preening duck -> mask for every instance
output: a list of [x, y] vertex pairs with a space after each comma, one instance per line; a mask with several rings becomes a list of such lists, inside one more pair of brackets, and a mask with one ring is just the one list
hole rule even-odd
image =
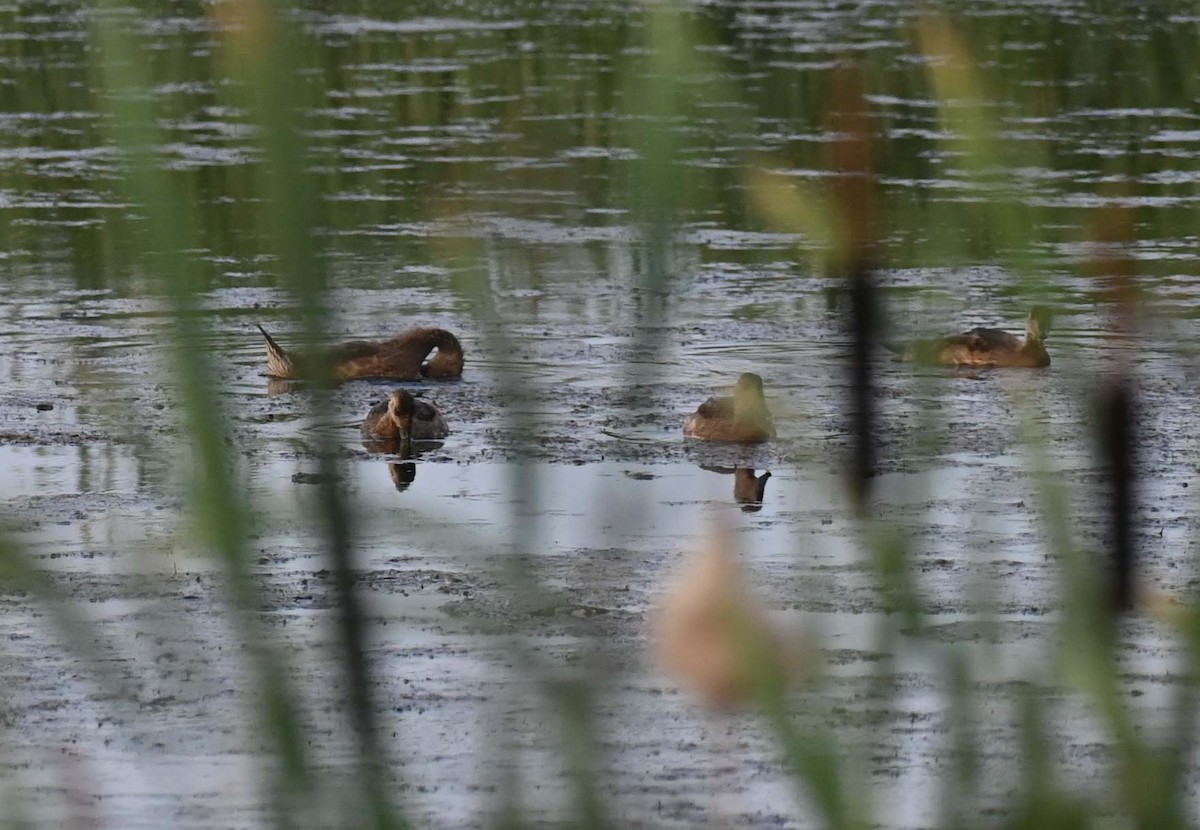
[[449, 428], [441, 412], [433, 404], [415, 398], [407, 391], [402, 389], [392, 392], [388, 399], [373, 406], [361, 424], [361, 434], [367, 439], [405, 444], [415, 440], [434, 440], [446, 437], [449, 433]]
[[915, 342], [903, 347], [888, 347], [897, 353], [898, 359], [921, 363], [947, 366], [1012, 367], [1043, 368], [1051, 363], [1043, 342], [1051, 326], [1051, 313], [1046, 307], [1036, 306], [1031, 309], [1027, 322], [1025, 339], [1021, 339], [1001, 329], [979, 327], [957, 335]]
[[[386, 378], [412, 381], [420, 378], [449, 379], [462, 377], [464, 354], [459, 340], [451, 332], [438, 328], [417, 328], [403, 332], [388, 340], [347, 342], [334, 348], [329, 355], [335, 379], [339, 382], [358, 378]], [[297, 379], [307, 377], [306, 367], [312, 361], [285, 351], [260, 324], [259, 329], [266, 340], [268, 363], [267, 375], [274, 378]]]

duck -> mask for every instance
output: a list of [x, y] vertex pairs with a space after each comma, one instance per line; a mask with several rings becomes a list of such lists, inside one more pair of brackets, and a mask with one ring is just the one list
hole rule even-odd
[[897, 359], [919, 363], [947, 366], [999, 367], [1043, 368], [1050, 365], [1050, 357], [1043, 342], [1050, 329], [1052, 318], [1050, 309], [1035, 305], [1029, 313], [1024, 340], [1001, 329], [978, 327], [957, 335], [915, 342], [903, 347], [888, 346], [897, 354]]
[[[362, 378], [384, 378], [400, 380], [433, 379], [454, 379], [462, 376], [465, 354], [455, 334], [440, 328], [414, 328], [386, 340], [372, 341], [358, 340], [340, 344], [329, 353], [336, 382]], [[306, 361], [303, 356], [294, 356], [281, 347], [262, 326], [257, 326], [266, 341], [268, 363], [267, 376], [279, 379], [300, 379], [306, 376]]]
[[388, 399], [373, 406], [363, 421], [361, 427], [361, 434], [366, 441], [397, 447], [402, 458], [412, 458], [412, 441], [434, 440], [446, 437], [450, 433], [443, 414], [432, 404], [415, 398], [406, 390], [400, 389], [392, 392]]
[[775, 437], [776, 431], [764, 397], [762, 377], [754, 373], [743, 373], [735, 384], [733, 397], [711, 397], [702, 403], [683, 425], [684, 436], [705, 440], [745, 443], [757, 443]]

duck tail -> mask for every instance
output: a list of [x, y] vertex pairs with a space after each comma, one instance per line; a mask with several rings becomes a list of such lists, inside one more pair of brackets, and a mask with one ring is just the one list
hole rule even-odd
[[294, 362], [288, 354], [261, 325], [256, 324], [266, 341], [267, 348], [268, 376], [280, 378], [296, 378], [296, 372]]

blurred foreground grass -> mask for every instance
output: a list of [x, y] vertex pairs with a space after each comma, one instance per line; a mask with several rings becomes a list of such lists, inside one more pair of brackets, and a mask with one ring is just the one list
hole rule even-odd
[[[1054, 65], [993, 69], [1004, 42], [1021, 34], [974, 20], [968, 32], [952, 17], [933, 13], [905, 21], [890, 35], [914, 43], [923, 60], [904, 77], [885, 77], [868, 50], [844, 58], [819, 87], [796, 88], [768, 61], [758, 90], [742, 89], [719, 46], [738, 34], [736, 21], [679, 4], [653, 3], [630, 11], [637, 25], [578, 27], [579, 48], [624, 55], [618, 79], [578, 70], [578, 87], [552, 89], [565, 111], [585, 101], [581, 129], [603, 143], [601, 112], [617, 109], [634, 162], [627, 177], [613, 176], [593, 198], [636, 216], [646, 316], [640, 347], [653, 351], [678, 271], [679, 228], [705, 203], [763, 229], [798, 235], [797, 255], [841, 292], [850, 276], [917, 262], [990, 262], [1008, 268], [1022, 297], [1049, 295], [1038, 254], [1063, 235], [1023, 199], [989, 81], [1005, 80], [1005, 104], [1050, 117], [1070, 104], [1030, 82], [1062, 70]], [[213, 280], [199, 249], [266, 261], [272, 279], [287, 292], [302, 341], [324, 341], [334, 280], [326, 253], [330, 228], [362, 222], [370, 204], [335, 210], [326, 197], [355, 183], [333, 160], [316, 158], [308, 136], [323, 125], [319, 103], [338, 78], [307, 60], [313, 45], [296, 9], [248, 0], [203, 5], [200, 18], [213, 28], [217, 48], [199, 65], [215, 82], [215, 103], [241, 113], [257, 148], [253, 161], [217, 184], [169, 167], [153, 89], [199, 71], [184, 52], [147, 55], [140, 43], [142, 10], [105, 4], [93, 15], [88, 62], [98, 78], [97, 97], [119, 157], [119, 184], [133, 216], [120, 222], [128, 237], [99, 246], [106, 276], [132, 273], [139, 288], [167, 301], [172, 320], [171, 376], [179, 391], [181, 428], [196, 464], [189, 504], [197, 534], [223, 567], [228, 613], [255, 659], [259, 725], [273, 760], [262, 777], [276, 827], [307, 826], [313, 804], [334, 797], [315, 775], [285, 656], [272, 645], [257, 614], [262, 602], [250, 573], [251, 505], [225, 438], [229, 431], [206, 338], [201, 298]], [[1037, 684], [1066, 684], [1094, 706], [1114, 755], [1112, 790], [1124, 819], [1137, 826], [1164, 828], [1193, 824], [1189, 802], [1200, 615], [1191, 604], [1171, 605], [1162, 616], [1187, 647], [1169, 738], [1158, 744], [1146, 738], [1123, 694], [1115, 657], [1122, 631], [1103, 571], [1072, 536], [1065, 480], [1052, 469], [1032, 401], [1018, 400], [1030, 463], [1038, 473], [1047, 552], [1060, 563], [1062, 649], [1045, 676], [1033, 678], [1019, 715], [1023, 775], [1000, 820], [981, 814], [979, 771], [988, 748], [976, 727], [981, 706], [962, 651], [922, 637], [927, 601], [909, 570], [910, 537], [871, 511], [867, 466], [862, 469], [861, 544], [890, 614], [877, 635], [879, 695], [895, 694], [893, 656], [901, 637], [914, 637], [944, 674], [951, 748], [944, 772], [942, 826], [1082, 827], [1110, 817], [1111, 804], [1095, 805], [1060, 777]], [[351, 512], [337, 483], [340, 460], [332, 434], [319, 432], [321, 545], [335, 579], [344, 690], [359, 771], [346, 825], [403, 827], [406, 806], [392, 787], [404, 763], [381, 736], [363, 632], [368, 623], [354, 590], [355, 536]], [[888, 804], [873, 804], [834, 722], [819, 726], [792, 716], [806, 705], [806, 693], [780, 685], [770, 651], [742, 638], [750, 658], [747, 698], [757, 706], [799, 788], [825, 827], [848, 828], [887, 823]], [[589, 669], [550, 671], [513, 638], [514, 660], [539, 672], [562, 725], [561, 763], [572, 783], [573, 814], [563, 823], [589, 827], [614, 826], [619, 810], [596, 783], [604, 761], [592, 714], [595, 695], [605, 693]], [[1084, 55], [1064, 50], [1053, 61], [1091, 61], [1114, 78], [1109, 100], [1081, 102], [1093, 106], [1166, 106], [1196, 93], [1195, 32], [1181, 26], [1176, 42], [1131, 44], [1118, 38], [1121, 11], [1114, 8], [1104, 38]], [[880, 181], [888, 177], [924, 175], [931, 146], [958, 161], [961, 185], [975, 197], [961, 206], [896, 204]], [[404, 216], [374, 216], [374, 220], [455, 221], [473, 209], [472, 189], [494, 183], [451, 168], [442, 173], [448, 182], [418, 181]], [[92, 635], [14, 544], [0, 545], [5, 578], [36, 595], [86, 661]], [[890, 90], [928, 98], [936, 112], [934, 135], [882, 142], [868, 101]], [[764, 152], [755, 139], [754, 113], [786, 106], [788, 117], [837, 132], [830, 145], [797, 144], [785, 152]], [[733, 171], [684, 163], [681, 125], [700, 122], [737, 163]], [[479, 317], [501, 317], [479, 268], [458, 279], [457, 290]], [[464, 241], [441, 241], [405, 249], [409, 255], [478, 259], [480, 251]], [[412, 96], [397, 120], [436, 120], [448, 105], [433, 94]], [[495, 823], [510, 828], [527, 824], [514, 781], [497, 801]], [[515, 556], [506, 575], [512, 592], [539, 591], [537, 568]], [[201, 211], [198, 192], [208, 187], [239, 196], [233, 214]], [[514, 464], [510, 487], [533, 496], [519, 508], [536, 512], [536, 469]], [[515, 506], [510, 529], [517, 550], [531, 549], [538, 530]], [[1096, 160], [1097, 199], [1107, 202], [1103, 184], [1133, 160]], [[27, 106], [64, 107], [75, 91], [54, 85]], [[1121, 257], [1097, 258], [1098, 283], [1119, 278]], [[846, 320], [871, 345], [884, 333], [861, 318]], [[331, 415], [330, 397], [318, 386], [310, 397], [315, 413]], [[826, 180], [787, 175], [800, 163], [829, 171]], [[1132, 367], [1094, 381], [1127, 390]], [[742, 199], [730, 205], [718, 180], [733, 176]], [[531, 57], [513, 59], [513, 72], [545, 73]], [[20, 247], [25, 231], [11, 222], [3, 227], [10, 247]], [[1119, 250], [1135, 240], [1098, 231], [1099, 241]], [[523, 114], [500, 103], [497, 132]], [[498, 324], [486, 349], [501, 353], [509, 347]], [[1118, 317], [1129, 297], [1115, 289], [1105, 296]], [[1098, 211], [1080, 209], [1082, 227], [1101, 228]], [[513, 399], [537, 394], [502, 376]], [[560, 137], [549, 127], [535, 137], [551, 150]], [[536, 441], [536, 422], [512, 426]], [[1109, 216], [1135, 212], [1116, 199]], [[92, 660], [98, 683], [115, 682]], [[1140, 68], [1137, 85], [1116, 80]]]

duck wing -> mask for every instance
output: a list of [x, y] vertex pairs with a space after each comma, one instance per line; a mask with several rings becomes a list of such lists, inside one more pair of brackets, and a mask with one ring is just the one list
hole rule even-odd
[[734, 415], [734, 398], [726, 396], [722, 397], [713, 396], [701, 403], [694, 414], [706, 419], [732, 419]]
[[997, 355], [1003, 360], [1003, 356], [1017, 353], [1023, 348], [1023, 340], [1001, 329], [978, 327], [965, 332], [945, 337], [912, 342], [899, 353], [898, 359], [927, 364], [954, 366], [959, 365], [995, 365]]
[[994, 352], [1019, 350], [1023, 344], [1022, 340], [1011, 334], [999, 329], [978, 327], [950, 339], [961, 343], [974, 351]]
[[687, 418], [682, 429], [685, 436], [709, 440], [727, 440], [733, 422], [734, 406], [733, 397], [710, 397], [699, 405], [695, 412]]
[[379, 352], [381, 344], [377, 341], [356, 340], [340, 344], [332, 349], [331, 356], [335, 364], [339, 364], [373, 356]]
[[1022, 341], [1003, 330], [986, 328], [978, 328], [933, 342], [933, 346], [916, 358], [925, 362], [949, 366], [986, 366], [1013, 365], [1013, 356], [1021, 353]]
[[961, 345], [957, 342], [966, 335], [956, 335], [949, 337], [943, 337], [913, 341], [902, 347], [896, 346], [888, 347], [897, 354], [895, 359], [923, 364], [936, 364], [942, 362], [942, 356], [949, 349], [957, 345], [963, 348], [969, 348], [965, 341]]
[[371, 407], [361, 426], [361, 433], [365, 436], [384, 438], [395, 438], [398, 434], [397, 428], [387, 415], [388, 411], [388, 401], [384, 400]]
[[420, 375], [420, 362], [425, 353], [414, 355], [394, 339], [387, 341], [351, 341], [338, 346], [331, 352], [339, 380], [369, 377], [390, 378], [404, 380], [417, 379]]
[[435, 439], [446, 437], [449, 433], [449, 428], [443, 416], [435, 406], [423, 400], [417, 399], [413, 419], [413, 437], [419, 440]]

